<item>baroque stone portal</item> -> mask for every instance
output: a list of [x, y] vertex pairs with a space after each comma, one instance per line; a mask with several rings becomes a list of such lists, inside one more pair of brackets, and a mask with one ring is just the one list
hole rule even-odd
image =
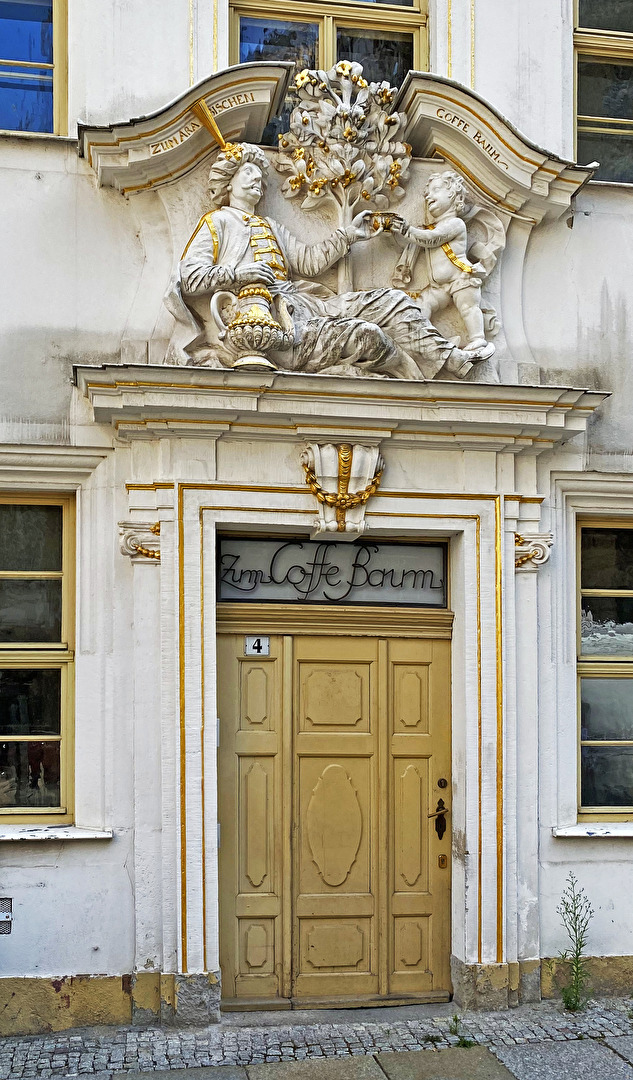
[[[285, 177], [281, 191], [287, 200], [300, 198], [307, 236], [311, 232], [307, 214], [327, 204], [338, 215], [338, 225], [327, 238], [306, 243], [278, 221], [257, 213], [269, 179], [269, 162], [262, 148], [247, 143], [227, 144], [207, 109], [197, 112], [222, 147], [209, 173], [210, 209], [204, 214], [187, 245], [168, 290], [166, 304], [180, 326], [180, 362], [217, 367], [281, 368], [290, 371], [428, 380], [437, 376], [462, 378], [495, 352], [491, 338], [500, 326], [493, 309], [482, 304], [481, 287], [505, 245], [505, 227], [499, 217], [474, 202], [461, 176], [448, 170], [431, 176], [421, 202], [417, 225], [412, 225], [390, 208], [403, 197], [412, 148], [403, 139], [407, 116], [388, 111], [397, 91], [386, 84], [366, 83], [359, 64], [341, 61], [330, 71], [303, 71], [295, 78], [297, 103], [272, 164]], [[355, 245], [371, 247], [379, 236], [391, 238], [396, 265], [391, 284], [385, 286], [386, 271], [374, 288], [354, 289], [350, 251]], [[453, 305], [461, 319], [462, 339], [445, 337], [431, 321], [433, 314]], [[420, 249], [428, 258], [426, 285], [419, 291], [406, 292]], [[328, 287], [319, 278], [337, 266], [337, 288]], [[468, 222], [477, 221], [475, 240], [469, 234]]]

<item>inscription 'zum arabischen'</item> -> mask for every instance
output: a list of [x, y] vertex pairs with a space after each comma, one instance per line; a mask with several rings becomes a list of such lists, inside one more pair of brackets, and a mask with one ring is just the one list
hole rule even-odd
[[[186, 141], [202, 126], [198, 120], [191, 119], [173, 134], [158, 142], [150, 145], [150, 152], [153, 156], [174, 148]], [[255, 93], [250, 91], [237, 94], [223, 98], [209, 106], [209, 110], [214, 117], [226, 111], [255, 102]]]
[[508, 164], [502, 159], [499, 152], [495, 147], [483, 134], [479, 129], [472, 130], [474, 126], [458, 114], [441, 107], [436, 109], [436, 114], [439, 119], [457, 128], [465, 134], [472, 138], [475, 143], [480, 146], [491, 159], [501, 166], [507, 169], [509, 168]]

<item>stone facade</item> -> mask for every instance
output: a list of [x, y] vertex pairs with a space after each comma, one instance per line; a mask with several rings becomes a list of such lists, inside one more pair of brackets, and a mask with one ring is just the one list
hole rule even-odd
[[[272, 149], [258, 150], [268, 182], [247, 212], [271, 228], [277, 256], [292, 264], [284, 283], [239, 281], [234, 229], [223, 220], [228, 254], [216, 256], [211, 228], [196, 256], [198, 272], [227, 271], [217, 288], [187, 288], [183, 251], [209, 204], [208, 170], [255, 145], [294, 75], [287, 64], [228, 69], [228, 13], [220, 2], [217, 29], [203, 4], [192, 4], [194, 55], [189, 58], [188, 4], [125, 6], [110, 0], [95, 22], [88, 2], [74, 3], [70, 27], [69, 115], [82, 119], [69, 137], [1, 133], [0, 200], [7, 264], [0, 344], [0, 495], [77, 493], [73, 821], [30, 823], [0, 814], [4, 894], [12, 900], [12, 923], [0, 960], [0, 1003], [37, 997], [37, 1014], [9, 1008], [11, 1034], [96, 1022], [203, 1023], [218, 1016], [219, 995], [215, 564], [216, 532], [450, 540], [450, 605], [455, 614], [452, 668], [452, 857], [451, 960], [455, 1000], [466, 1007], [504, 1008], [554, 994], [559, 976], [548, 960], [566, 946], [556, 907], [571, 869], [595, 906], [589, 947], [600, 992], [626, 992], [633, 938], [630, 913], [633, 825], [622, 819], [597, 823], [577, 818], [576, 517], [633, 519], [629, 352], [628, 230], [633, 231], [633, 194], [628, 185], [597, 184], [573, 159], [572, 1], [554, 15], [545, 0], [525, 6], [473, 0], [471, 30], [438, 0], [430, 6], [433, 75], [411, 73], [393, 99], [402, 151], [389, 148], [402, 198], [345, 220], [338, 202], [302, 206], [293, 196], [302, 141], [288, 148], [285, 172]], [[472, 216], [454, 202], [441, 312], [424, 307], [420, 248], [428, 241], [430, 187], [437, 172], [460, 176]], [[454, 298], [453, 262], [463, 277], [477, 265], [482, 295], [464, 308], [471, 327], [487, 312], [485, 351]], [[329, 334], [310, 353], [304, 343], [323, 328], [297, 321], [298, 295], [306, 283], [323, 290], [310, 314]], [[224, 289], [228, 315], [218, 300], [214, 334], [197, 353], [191, 343]], [[431, 361], [427, 338], [406, 342], [400, 331], [424, 320], [442, 363]], [[222, 353], [220, 335], [236, 324], [234, 352]], [[320, 250], [318, 265], [296, 247], [308, 237]]]

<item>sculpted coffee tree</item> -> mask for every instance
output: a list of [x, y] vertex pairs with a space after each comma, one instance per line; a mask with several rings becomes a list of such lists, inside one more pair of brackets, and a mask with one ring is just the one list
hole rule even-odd
[[[302, 197], [301, 208], [310, 211], [327, 199], [335, 203], [339, 210], [339, 227], [349, 226], [359, 209], [366, 208], [384, 212], [404, 195], [404, 184], [411, 155], [411, 146], [402, 140], [407, 116], [388, 111], [397, 91], [386, 82], [369, 84], [363, 77], [361, 64], [341, 61], [329, 71], [305, 70], [297, 75], [295, 80], [299, 102], [290, 116], [290, 131], [280, 137], [280, 154], [274, 165], [280, 172], [289, 174], [281, 190], [289, 198]], [[339, 262], [339, 289], [343, 292], [353, 289], [349, 259]]]

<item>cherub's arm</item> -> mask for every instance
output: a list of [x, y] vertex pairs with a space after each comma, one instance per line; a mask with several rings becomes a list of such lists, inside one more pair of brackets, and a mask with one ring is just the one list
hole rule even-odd
[[392, 231], [398, 231], [408, 242], [413, 242], [422, 247], [431, 249], [440, 247], [444, 244], [457, 239], [465, 239], [466, 233], [466, 227], [462, 219], [455, 217], [439, 223], [433, 228], [411, 226], [404, 223], [404, 227], [399, 229], [392, 225]]

